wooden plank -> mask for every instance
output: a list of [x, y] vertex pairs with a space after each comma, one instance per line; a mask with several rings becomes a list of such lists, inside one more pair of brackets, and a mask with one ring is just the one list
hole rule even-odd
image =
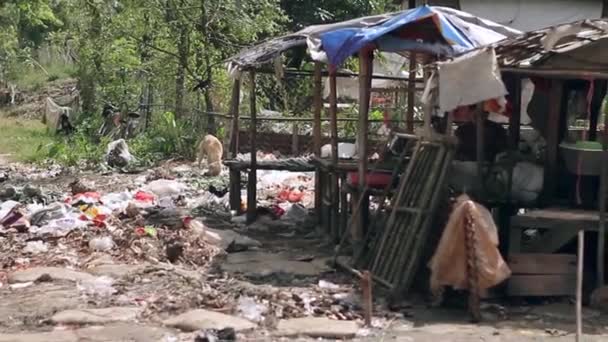
[[511, 254], [508, 258], [508, 264], [513, 274], [518, 275], [526, 274], [549, 275], [576, 274], [576, 255], [564, 254], [548, 254], [538, 253], [528, 254], [523, 253], [519, 254]]
[[507, 282], [507, 295], [512, 296], [571, 296], [575, 294], [576, 286], [576, 274], [570, 275], [512, 275]]
[[256, 86], [255, 71], [250, 71], [250, 79], [251, 85], [250, 92], [250, 111], [251, 118], [250, 129], [251, 167], [248, 175], [247, 194], [247, 215], [246, 219], [249, 224], [256, 220], [257, 202], [257, 150], [256, 146], [257, 124], [256, 115], [257, 117], [256, 102]]
[[579, 228], [584, 228], [587, 230], [596, 230], [599, 222], [599, 215], [597, 211], [562, 208], [545, 208], [547, 209], [531, 210], [524, 214], [514, 216], [511, 221], [511, 225], [529, 228], [537, 228], [562, 229], [570, 227]]
[[549, 200], [555, 196], [557, 186], [558, 168], [558, 152], [561, 109], [561, 105], [563, 93], [563, 80], [552, 79], [550, 85], [548, 112], [546, 128], [547, 134], [546, 138], [547, 142], [545, 160], [545, 171], [543, 193], [543, 199]]
[[572, 227], [565, 229], [561, 229], [549, 230], [540, 238], [524, 247], [526, 252], [541, 253], [553, 253], [558, 251], [564, 246], [575, 238], [577, 231], [581, 228], [577, 227]]

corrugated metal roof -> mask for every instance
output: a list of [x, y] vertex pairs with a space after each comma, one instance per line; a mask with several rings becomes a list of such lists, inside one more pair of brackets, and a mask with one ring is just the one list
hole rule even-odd
[[[551, 27], [539, 30], [528, 32], [516, 37], [507, 38], [493, 45], [494, 46], [500, 67], [515, 68], [538, 68], [548, 63], [551, 58], [563, 54], [573, 55], [576, 50], [588, 47], [601, 41], [602, 44], [608, 41], [603, 40], [608, 37], [608, 20], [604, 19], [595, 19], [575, 22]], [[594, 63], [590, 58], [589, 64]]]

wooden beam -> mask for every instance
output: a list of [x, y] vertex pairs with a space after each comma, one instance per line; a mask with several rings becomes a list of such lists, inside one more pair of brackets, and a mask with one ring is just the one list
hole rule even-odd
[[516, 74], [532, 76], [537, 76], [556, 79], [560, 79], [564, 80], [576, 78], [577, 79], [585, 79], [589, 78], [600, 79], [608, 79], [608, 72], [600, 71], [582, 70], [552, 69], [554, 70], [532, 69], [509, 67], [500, 67], [501, 72], [506, 72]]
[[[360, 72], [359, 83], [359, 114], [358, 112], [359, 121], [357, 129], [358, 137], [358, 152], [358, 191], [359, 196], [367, 196], [366, 191], [366, 180], [368, 165], [368, 124], [370, 105], [370, 92], [373, 69], [373, 49], [367, 48], [359, 51], [359, 68]], [[366, 209], [367, 201], [363, 201], [360, 209], [356, 218], [356, 223], [352, 232], [353, 245], [357, 247], [362, 243], [365, 235], [365, 225]]]
[[563, 80], [553, 79], [550, 83], [549, 100], [547, 120], [547, 144], [544, 168], [545, 172], [543, 194], [544, 199], [550, 199], [554, 197], [556, 190], [557, 182], [558, 150], [559, 146], [561, 106], [563, 93]]
[[407, 108], [407, 114], [406, 125], [408, 133], [414, 133], [414, 114], [415, 106], [416, 84], [412, 81], [414, 81], [416, 77], [417, 64], [416, 63], [417, 54], [413, 52], [410, 53], [409, 78], [410, 81], [408, 85]]
[[254, 222], [256, 218], [257, 202], [257, 148], [256, 143], [257, 127], [256, 92], [256, 86], [255, 71], [250, 71], [250, 113], [251, 117], [250, 128], [250, 144], [251, 152], [250, 150], [251, 165], [248, 177], [247, 192], [247, 215], [246, 219], [248, 224]]

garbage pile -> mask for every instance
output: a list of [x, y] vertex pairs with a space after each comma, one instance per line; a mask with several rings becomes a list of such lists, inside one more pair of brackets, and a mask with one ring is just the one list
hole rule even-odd
[[[105, 193], [93, 186], [77, 180], [70, 184], [71, 192], [64, 194], [47, 193], [40, 188], [28, 185], [21, 187], [7, 186], [0, 190], [0, 243], [5, 246], [0, 253], [0, 262], [5, 267], [20, 267], [42, 262], [46, 266], [52, 265], [77, 266], [79, 258], [95, 252], [105, 252], [126, 263], [135, 263], [143, 261], [158, 261], [178, 262], [181, 258], [200, 266], [209, 262], [220, 250], [207, 240], [204, 224], [190, 216], [186, 206], [186, 195], [193, 202], [197, 192], [187, 192], [189, 186], [176, 180], [156, 179], [133, 190]], [[203, 196], [209, 194], [203, 190]]]
[[[0, 290], [14, 290], [79, 274], [75, 291], [97, 307], [134, 305], [143, 309], [140, 319], [154, 321], [189, 310], [205, 308], [239, 316], [264, 328], [273, 329], [278, 321], [295, 318], [316, 317], [344, 321], [361, 320], [362, 314], [359, 292], [350, 277], [331, 272], [330, 267], [310, 266], [322, 262], [324, 254], [312, 255], [310, 249], [302, 250], [299, 256], [287, 258], [277, 257], [302, 225], [285, 225], [285, 231], [272, 237], [273, 246], [240, 234], [247, 230], [245, 226], [230, 221], [227, 203], [226, 180], [221, 177], [210, 178], [202, 177], [198, 169], [183, 165], [166, 165], [139, 175], [102, 176], [94, 182], [72, 177], [64, 186], [65, 191], [49, 191], [50, 187], [60, 185], [63, 178], [42, 186], [11, 184], [0, 188], [0, 244], [5, 247], [0, 250]], [[260, 192], [267, 195], [260, 203], [285, 208], [282, 219], [297, 221], [308, 218], [306, 196], [313, 191], [312, 175], [301, 173], [265, 172], [259, 172]], [[263, 274], [260, 278], [229, 269], [226, 265], [238, 266], [239, 260], [250, 261], [248, 255], [260, 262], [251, 272]], [[289, 186], [304, 192], [297, 201], [292, 201], [282, 193]], [[15, 282], [17, 272], [37, 272], [43, 273]], [[193, 213], [205, 207], [214, 216], [200, 217]], [[245, 279], [265, 279], [266, 285], [254, 285]], [[306, 232], [302, 232], [300, 237], [314, 243]], [[224, 227], [211, 226], [215, 217]], [[95, 270], [112, 270], [107, 274], [97, 274]], [[221, 213], [227, 213], [228, 219], [222, 220]], [[100, 185], [114, 180], [112, 186]], [[222, 331], [206, 332], [220, 335]]]
[[[257, 189], [258, 207], [263, 207], [271, 209], [277, 218], [291, 211], [293, 206], [296, 205], [295, 212], [305, 211], [314, 206], [314, 172], [297, 172], [277, 170], [257, 170]], [[258, 151], [257, 156], [257, 162], [279, 161], [278, 153], [266, 153]], [[243, 189], [241, 195], [242, 210], [244, 210], [247, 199], [246, 189]], [[248, 161], [250, 158], [250, 154], [238, 154], [237, 160]], [[296, 162], [298, 161], [291, 157], [290, 162]], [[303, 156], [302, 160], [307, 160]]]

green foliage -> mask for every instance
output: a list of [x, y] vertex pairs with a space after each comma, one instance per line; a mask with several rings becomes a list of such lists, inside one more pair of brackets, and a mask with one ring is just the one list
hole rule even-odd
[[[50, 81], [71, 77], [77, 77], [84, 114], [79, 117], [77, 133], [68, 138], [57, 138], [57, 142], [36, 144], [40, 158], [53, 158], [65, 164], [73, 165], [86, 160], [96, 163], [102, 161], [107, 141], [98, 141], [95, 134], [100, 125], [99, 113], [103, 103], [110, 102], [123, 109], [136, 110], [140, 103], [149, 102], [177, 107], [173, 112], [157, 113], [152, 117], [147, 131], [128, 142], [132, 153], [143, 163], [150, 163], [169, 156], [192, 158], [196, 141], [203, 133], [200, 128], [212, 126], [208, 117], [194, 116], [178, 108], [196, 108], [201, 111], [228, 112], [232, 84], [224, 65], [225, 59], [243, 48], [268, 38], [312, 24], [336, 21], [389, 10], [391, 0], [356, 0], [347, 2], [335, 0], [46, 0], [2, 0], [0, 4], [0, 82], [16, 83], [20, 88], [36, 90]], [[300, 78], [280, 83], [270, 79], [260, 84], [259, 105], [291, 115], [310, 116], [312, 81]], [[201, 90], [191, 90], [206, 80], [210, 86]], [[215, 134], [221, 139], [226, 133], [221, 124]], [[313, 65], [304, 61], [303, 69], [311, 70]], [[357, 65], [351, 61], [345, 64], [356, 71]], [[40, 51], [49, 46], [50, 58]], [[281, 94], [273, 99], [264, 91]]]
[[20, 120], [13, 118], [8, 118], [0, 113], [0, 129], [4, 134], [0, 134], [0, 154], [4, 154], [9, 155], [8, 159], [19, 161], [34, 161], [39, 160], [44, 157], [40, 151], [41, 146], [52, 144], [53, 140], [52, 136], [46, 133], [46, 128], [40, 121], [30, 121]]

